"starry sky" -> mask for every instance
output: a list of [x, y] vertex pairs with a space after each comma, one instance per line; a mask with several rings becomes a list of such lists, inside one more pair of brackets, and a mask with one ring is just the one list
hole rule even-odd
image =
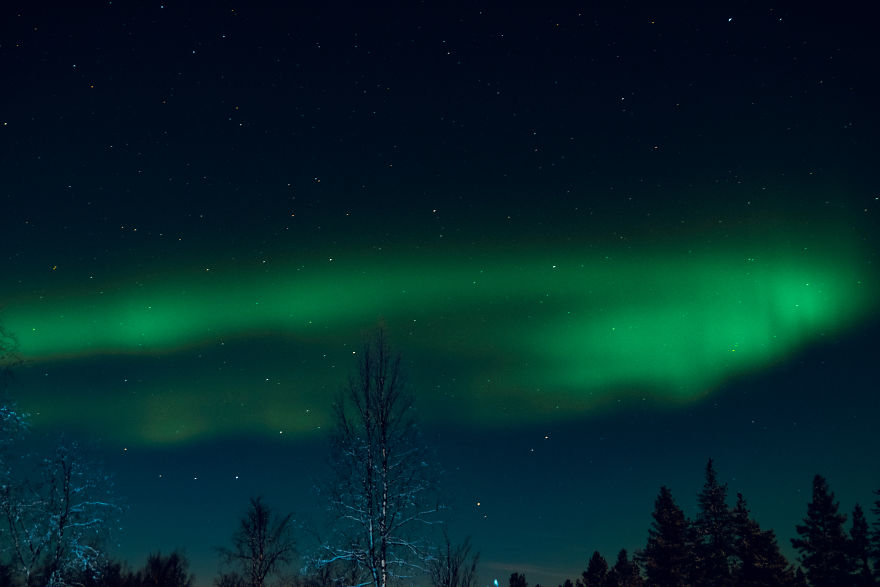
[[26, 359], [11, 391], [31, 416], [35, 442], [61, 432], [84, 441], [102, 458], [128, 508], [114, 553], [139, 565], [149, 551], [184, 548], [203, 587], [218, 568], [214, 547], [226, 543], [249, 496], [259, 494], [309, 527], [323, 514], [312, 486], [325, 475], [330, 404], [355, 365], [365, 335], [384, 327], [402, 360], [449, 507], [452, 537], [473, 536], [484, 581], [523, 571], [531, 583], [554, 584], [579, 575], [594, 548], [609, 556], [644, 546], [656, 491], [665, 483], [690, 515], [709, 456], [732, 492], [743, 491], [761, 525], [776, 529], [785, 548], [805, 510], [813, 474], [825, 474], [845, 510], [871, 501], [880, 473], [868, 457], [880, 449], [870, 416], [879, 409], [874, 372], [879, 331], [878, 230], [876, 36], [865, 14], [772, 3], [542, 5], [520, 10], [508, 4], [412, 2], [403, 5], [118, 1], [5, 5], [0, 14], [0, 264], [0, 317]]

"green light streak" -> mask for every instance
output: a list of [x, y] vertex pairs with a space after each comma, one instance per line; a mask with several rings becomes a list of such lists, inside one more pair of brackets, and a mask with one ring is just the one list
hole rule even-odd
[[[838, 245], [818, 255], [781, 250], [761, 257], [722, 250], [698, 255], [684, 250], [607, 258], [571, 250], [558, 253], [455, 255], [323, 261], [310, 268], [294, 265], [250, 272], [233, 266], [192, 274], [172, 274], [130, 286], [124, 279], [91, 293], [58, 293], [6, 306], [6, 327], [18, 335], [23, 357], [33, 363], [84, 359], [108, 354], [163, 355], [182, 353], [228, 341], [259, 340], [267, 335], [291, 337], [302, 344], [337, 345], [356, 343], [361, 333], [384, 321], [409, 358], [438, 357], [460, 367], [464, 379], [458, 392], [469, 418], [484, 423], [510, 416], [501, 406], [511, 402], [530, 414], [552, 412], [548, 407], [564, 399], [568, 408], [593, 409], [622, 394], [650, 391], [674, 402], [700, 397], [733, 376], [775, 363], [826, 334], [844, 331], [875, 310], [876, 289], [860, 256]], [[181, 440], [237, 430], [313, 430], [324, 418], [304, 417], [301, 406], [329, 403], [325, 390], [304, 389], [296, 397], [242, 386], [239, 395], [259, 397], [268, 407], [238, 418], [240, 401], [217, 400], [229, 384], [219, 375], [204, 374], [207, 382], [176, 381], [171, 392], [166, 383], [135, 401], [137, 420], [128, 422], [129, 431], [150, 442]], [[68, 398], [45, 410], [47, 421], [59, 418], [59, 410], [80, 400]], [[340, 365], [330, 386], [341, 385], [348, 365]]]

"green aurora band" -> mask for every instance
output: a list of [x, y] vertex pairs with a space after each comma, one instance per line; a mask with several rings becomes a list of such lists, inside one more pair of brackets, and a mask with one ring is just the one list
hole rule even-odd
[[[183, 356], [222, 344], [284, 337], [303, 343], [350, 349], [362, 333], [385, 323], [407, 359], [430, 368], [468, 364], [457, 384], [460, 416], [482, 424], [514, 417], [499, 405], [515, 404], [531, 417], [597, 409], [627, 395], [650, 395], [676, 402], [698, 399], [733, 376], [769, 366], [827, 335], [847, 330], [875, 312], [876, 290], [863, 257], [836, 242], [821, 253], [782, 247], [772, 254], [749, 256], [736, 250], [697, 252], [685, 250], [609, 256], [588, 252], [500, 254], [357, 258], [246, 269], [232, 264], [214, 269], [117, 280], [86, 292], [67, 290], [6, 304], [5, 325], [18, 337], [21, 354], [31, 365], [85, 361], [103, 356]], [[127, 430], [147, 442], [165, 442], [243, 429], [310, 431], [326, 420], [327, 387], [340, 384], [349, 365], [342, 364], [330, 384], [302, 369], [295, 391], [256, 389], [252, 382], [229, 379], [217, 386], [210, 380], [161, 382], [137, 400], [138, 423]], [[57, 422], [77, 399], [56, 396], [39, 408], [45, 423]], [[261, 409], [244, 413], [235, 407], [261, 396]], [[97, 419], [126, 409], [119, 403]], [[228, 387], [238, 386], [232, 397], [222, 397]], [[428, 417], [442, 417], [442, 411], [431, 409]], [[429, 408], [441, 399], [425, 397]]]

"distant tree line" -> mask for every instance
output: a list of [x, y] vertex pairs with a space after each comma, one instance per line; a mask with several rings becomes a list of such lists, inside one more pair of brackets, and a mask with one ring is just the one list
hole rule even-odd
[[[391, 349], [382, 330], [364, 344], [356, 370], [334, 404], [335, 430], [331, 440], [332, 479], [321, 491], [333, 522], [327, 536], [322, 537], [316, 550], [298, 558], [295, 546], [292, 514], [280, 515], [258, 497], [252, 498], [228, 547], [217, 549], [223, 566], [214, 581], [216, 587], [265, 587], [269, 584], [299, 587], [337, 584], [381, 587], [430, 577], [434, 584], [449, 587], [474, 587], [478, 554], [472, 550], [468, 540], [456, 545], [444, 534], [441, 548], [433, 545], [430, 531], [439, 521], [440, 507], [426, 449], [415, 422], [412, 395], [403, 383], [399, 357]], [[20, 363], [14, 338], [0, 326], [0, 587], [34, 587], [72, 585], [84, 587], [191, 587], [194, 580], [183, 552], [151, 554], [142, 569], [133, 570], [108, 558], [104, 547], [120, 510], [109, 479], [75, 442], [60, 441], [54, 454], [45, 457], [29, 453], [18, 440], [27, 436], [28, 419], [4, 393], [12, 367]], [[291, 570], [292, 563], [302, 558], [304, 565], [300, 571]]]
[[[695, 586], [732, 587], [858, 587], [880, 585], [880, 499], [876, 500], [872, 509], [875, 519], [870, 528], [861, 505], [855, 504], [848, 531], [845, 527], [847, 516], [839, 512], [839, 505], [824, 476], [816, 475], [813, 481], [812, 494], [803, 523], [796, 526], [798, 538], [792, 539], [792, 545], [799, 553], [799, 565], [792, 564], [782, 554], [773, 530], [763, 530], [752, 517], [742, 494], [737, 494], [733, 508], [728, 504], [726, 484], [719, 483], [712, 459], [705, 468], [705, 482], [698, 495], [698, 512], [693, 520], [688, 520], [667, 487], [661, 487], [655, 503], [646, 546], [631, 558], [625, 549], [620, 551], [612, 567], [598, 551], [593, 552], [580, 578], [565, 581], [560, 587], [687, 587]], [[528, 587], [524, 575], [514, 572], [509, 579], [509, 587]]]
[[[364, 344], [356, 370], [334, 405], [335, 431], [331, 439], [332, 479], [321, 492], [334, 523], [311, 553], [297, 554], [293, 514], [280, 514], [258, 497], [251, 498], [227, 547], [217, 548], [222, 567], [213, 582], [216, 587], [311, 587], [335, 585], [384, 587], [428, 581], [437, 587], [476, 587], [479, 556], [468, 540], [454, 543], [444, 531], [441, 541], [433, 531], [440, 509], [423, 442], [415, 425], [412, 397], [403, 384], [399, 360], [381, 332]], [[791, 544], [800, 553], [797, 566], [784, 558], [773, 530], [765, 530], [753, 519], [743, 496], [737, 493], [733, 507], [728, 502], [727, 485], [719, 482], [711, 458], [707, 464], [696, 517], [689, 521], [666, 486], [659, 488], [645, 547], [633, 554], [620, 549], [612, 565], [596, 550], [579, 578], [559, 587], [807, 587], [859, 587], [880, 584], [880, 499], [874, 502], [872, 526], [859, 505], [854, 508], [849, 525], [825, 479], [816, 474], [805, 518]], [[143, 567], [134, 570], [107, 557], [104, 546], [120, 512], [109, 479], [75, 442], [60, 440], [53, 454], [41, 455], [12, 450], [28, 430], [28, 418], [4, 395], [10, 366], [19, 363], [12, 338], [0, 328], [0, 587], [192, 587], [195, 580], [183, 551], [149, 554]], [[528, 587], [524, 574], [512, 573], [509, 587]]]

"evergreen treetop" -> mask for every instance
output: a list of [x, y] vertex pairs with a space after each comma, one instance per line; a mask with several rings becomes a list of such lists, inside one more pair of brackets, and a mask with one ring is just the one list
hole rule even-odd
[[807, 514], [804, 523], [795, 526], [800, 538], [792, 538], [792, 544], [800, 553], [800, 559], [806, 573], [807, 578], [811, 585], [827, 587], [843, 587], [851, 585], [849, 548], [843, 526], [847, 516], [838, 512], [839, 506], [824, 477], [816, 474], [813, 481], [812, 499], [808, 505]]
[[655, 507], [647, 545], [640, 557], [647, 576], [647, 585], [652, 586], [677, 587], [689, 584], [691, 568], [691, 554], [689, 540], [689, 525], [683, 512], [675, 502], [668, 487], [662, 486], [655, 502]]

